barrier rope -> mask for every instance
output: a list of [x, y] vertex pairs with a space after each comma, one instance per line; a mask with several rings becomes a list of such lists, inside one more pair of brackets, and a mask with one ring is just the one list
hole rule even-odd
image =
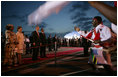
[[[51, 43], [51, 44], [45, 44], [45, 45], [41, 45], [39, 44], [39, 46], [32, 45], [27, 48], [25, 47], [25, 49], [18, 49], [18, 50], [30, 50], [35, 48], [40, 48], [40, 47], [48, 47], [48, 46], [52, 46], [53, 49], [53, 46], [55, 45], [55, 42]], [[73, 43], [72, 42], [66, 42], [66, 43], [60, 42], [60, 43], [56, 42], [56, 44], [58, 49], [58, 44], [59, 46], [79, 46], [79, 43], [76, 42], [74, 40]], [[33, 44], [33, 43], [29, 43], [29, 44]], [[25, 45], [27, 45], [26, 43]], [[16, 46], [15, 48], [17, 48]], [[74, 44], [74, 43], [76, 43]]]
[[[35, 48], [46, 47], [55, 45], [55, 43], [51, 43], [53, 44], [48, 44], [37, 46], [32, 45], [31, 47], [25, 48], [26, 51], [27, 50], [34, 49]], [[67, 47], [67, 44], [65, 42], [64, 44], [56, 43], [57, 46], [58, 45], [60, 44], [61, 45], [66, 45]], [[70, 46], [74, 45], [78, 45], [76, 44], [69, 44], [69, 46], [72, 45]], [[24, 49], [18, 49], [20, 50], [24, 50]], [[17, 48], [17, 47], [16, 46], [16, 48]]]

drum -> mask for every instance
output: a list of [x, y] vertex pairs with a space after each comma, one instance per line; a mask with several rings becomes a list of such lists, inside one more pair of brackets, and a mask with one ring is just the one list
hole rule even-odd
[[89, 63], [101, 65], [102, 64], [107, 64], [107, 62], [104, 57], [103, 54], [103, 47], [91, 47], [90, 50]]

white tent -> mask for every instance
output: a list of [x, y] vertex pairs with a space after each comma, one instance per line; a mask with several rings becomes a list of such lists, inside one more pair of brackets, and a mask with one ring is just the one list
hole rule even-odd
[[63, 37], [66, 38], [70, 39], [74, 38], [77, 39], [75, 38], [80, 38], [80, 34], [76, 31], [74, 31], [72, 32], [67, 34]]

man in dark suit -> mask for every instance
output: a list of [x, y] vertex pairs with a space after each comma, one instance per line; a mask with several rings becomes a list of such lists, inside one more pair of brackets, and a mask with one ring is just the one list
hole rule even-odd
[[34, 46], [33, 51], [32, 60], [38, 60], [39, 49], [40, 43], [40, 37], [39, 32], [38, 32], [40, 28], [39, 28], [38, 24], [35, 29], [37, 30], [35, 31], [33, 31], [32, 34], [32, 38], [33, 48]]
[[[90, 41], [87, 39], [86, 38], [82, 37], [82, 45], [84, 48], [84, 56], [89, 56], [88, 51], [88, 50], [91, 45], [91, 41]], [[87, 34], [87, 31], [85, 31], [85, 34]]]
[[50, 34], [47, 41], [48, 41], [48, 50], [51, 51], [52, 51], [52, 38]]
[[[55, 36], [53, 38], [53, 46], [54, 50], [58, 51], [56, 50], [58, 50], [57, 47], [57, 37], [55, 33]], [[56, 44], [56, 49], [55, 47]]]
[[43, 27], [42, 29], [41, 27], [40, 39], [41, 37], [41, 41], [40, 45], [41, 43], [40, 52], [40, 57], [42, 58], [46, 57], [46, 37], [44, 31]]

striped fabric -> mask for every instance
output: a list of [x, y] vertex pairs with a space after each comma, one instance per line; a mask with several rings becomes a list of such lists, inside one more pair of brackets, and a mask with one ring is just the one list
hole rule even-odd
[[97, 48], [95, 47], [91, 47], [90, 52], [89, 62], [93, 64], [107, 64], [107, 62], [104, 58], [103, 55], [103, 51], [102, 47]]

